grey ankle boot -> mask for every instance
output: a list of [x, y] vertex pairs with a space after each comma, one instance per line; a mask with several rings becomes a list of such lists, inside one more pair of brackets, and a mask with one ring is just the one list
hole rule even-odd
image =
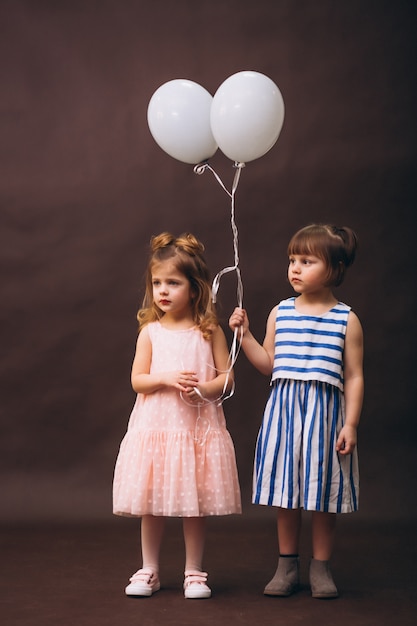
[[296, 591], [299, 586], [299, 557], [280, 557], [278, 563], [277, 569], [274, 576], [264, 589], [264, 595], [287, 597]]
[[335, 598], [339, 595], [331, 573], [328, 561], [321, 561], [313, 558], [310, 564], [310, 582], [312, 594], [312, 597], [326, 599]]

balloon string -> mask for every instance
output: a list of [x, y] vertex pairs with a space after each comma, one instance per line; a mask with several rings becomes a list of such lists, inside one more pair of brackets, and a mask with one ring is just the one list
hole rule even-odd
[[[231, 193], [226, 187], [220, 177], [206, 160], [205, 162], [199, 164], [194, 167], [194, 173], [201, 175], [208, 169], [214, 176], [220, 185], [231, 199], [231, 225], [233, 236], [234, 265], [226, 267], [219, 271], [213, 279], [212, 288], [212, 302], [216, 302], [222, 276], [227, 273], [235, 271], [237, 279], [237, 304], [241, 309], [243, 306], [243, 285], [239, 263], [239, 245], [238, 230], [235, 218], [235, 196], [238, 186], [242, 169], [246, 164], [242, 162], [235, 162], [234, 166], [236, 170], [233, 181]], [[237, 359], [240, 350], [242, 338], [242, 329], [235, 329], [232, 343], [229, 354], [227, 374], [223, 390], [221, 396], [217, 401], [220, 405], [223, 400], [231, 397], [234, 392], [234, 383], [228, 394], [226, 391], [228, 385], [229, 375]]]
[[212, 299], [215, 304], [216, 301], [221, 279], [224, 274], [235, 271], [237, 276], [237, 298], [238, 306], [242, 309], [243, 301], [243, 285], [239, 266], [238, 237], [238, 230], [235, 218], [235, 196], [239, 182], [242, 168], [245, 166], [245, 163], [239, 162], [235, 162], [234, 166], [236, 170], [232, 186], [232, 191], [229, 192], [220, 177], [211, 166], [207, 162], [203, 162], [194, 167], [194, 172], [200, 175], [207, 170], [211, 171], [222, 188], [228, 194], [231, 199], [231, 225], [233, 236], [234, 265], [226, 267], [219, 271], [213, 280], [212, 287]]
[[[197, 403], [191, 402], [186, 399], [180, 390], [180, 397], [184, 403], [191, 407], [197, 408], [197, 415], [194, 430], [194, 441], [200, 445], [204, 445], [211, 428], [209, 418], [203, 418], [201, 414], [201, 407], [208, 405], [215, 405], [219, 408], [225, 400], [233, 396], [235, 389], [235, 384], [234, 379], [229, 391], [227, 391], [231, 372], [238, 355], [241, 341], [237, 345], [236, 338], [238, 332], [242, 333], [241, 328], [239, 331], [235, 331], [234, 336], [234, 341], [229, 356], [226, 370], [217, 371], [218, 374], [222, 373], [226, 374], [225, 380], [221, 394], [217, 397], [213, 399], [209, 399], [205, 398], [196, 386], [194, 390], [199, 399]], [[214, 366], [207, 362], [207, 367], [217, 370]], [[185, 367], [183, 361], [181, 359], [181, 367], [184, 371]]]
[[232, 193], [228, 191], [218, 174], [215, 171], [209, 164], [206, 160], [205, 162], [198, 164], [194, 167], [194, 171], [196, 174], [201, 175], [207, 170], [211, 171], [211, 172], [225, 192], [230, 196], [228, 197], [232, 197]]

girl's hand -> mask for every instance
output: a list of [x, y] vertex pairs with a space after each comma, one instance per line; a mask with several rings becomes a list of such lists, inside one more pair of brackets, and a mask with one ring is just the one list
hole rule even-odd
[[181, 371], [166, 372], [163, 376], [163, 384], [168, 387], [173, 387], [181, 392], [186, 393], [192, 390], [198, 383], [198, 379], [194, 371], [183, 370]]
[[192, 387], [188, 388], [184, 394], [183, 394], [187, 402], [189, 402], [196, 405], [205, 403], [205, 399], [202, 392], [196, 384], [194, 387]]
[[357, 429], [353, 426], [345, 425], [340, 432], [336, 444], [336, 449], [339, 454], [344, 455], [352, 454], [356, 446], [357, 442]]
[[240, 308], [236, 307], [233, 312], [229, 319], [229, 326], [232, 331], [241, 328], [244, 335], [249, 328], [249, 321], [245, 309]]

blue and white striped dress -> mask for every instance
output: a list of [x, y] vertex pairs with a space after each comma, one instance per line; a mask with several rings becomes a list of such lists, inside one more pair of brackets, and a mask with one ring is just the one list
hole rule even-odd
[[275, 352], [270, 395], [267, 402], [256, 445], [253, 488], [253, 503], [292, 509], [301, 507], [306, 510], [342, 513], [356, 511], [358, 507], [359, 487], [359, 476], [357, 450], [348, 456], [339, 455], [335, 449], [336, 441], [345, 420], [345, 410], [343, 390], [343, 353], [347, 323], [350, 307], [340, 302], [322, 316], [303, 315], [295, 310], [295, 297], [279, 302], [276, 321]]

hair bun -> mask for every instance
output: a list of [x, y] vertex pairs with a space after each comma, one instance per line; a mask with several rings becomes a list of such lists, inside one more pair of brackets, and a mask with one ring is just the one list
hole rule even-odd
[[170, 246], [174, 246], [190, 255], [195, 256], [204, 252], [204, 246], [195, 236], [190, 233], [184, 233], [177, 238], [169, 232], [164, 232], [151, 238], [151, 251], [154, 252], [159, 249], [165, 248]]
[[204, 253], [204, 246], [195, 236], [190, 233], [184, 233], [178, 237], [175, 241], [175, 245], [180, 249], [189, 254], [194, 256], [195, 255]]
[[153, 236], [150, 243], [152, 252], [155, 252], [157, 250], [174, 244], [175, 238], [170, 232], [164, 232], [156, 236]]
[[340, 228], [333, 226], [333, 233], [340, 237], [344, 245], [345, 260], [344, 261], [347, 268], [353, 263], [355, 258], [358, 245], [358, 239], [356, 233], [350, 228], [346, 226]]

